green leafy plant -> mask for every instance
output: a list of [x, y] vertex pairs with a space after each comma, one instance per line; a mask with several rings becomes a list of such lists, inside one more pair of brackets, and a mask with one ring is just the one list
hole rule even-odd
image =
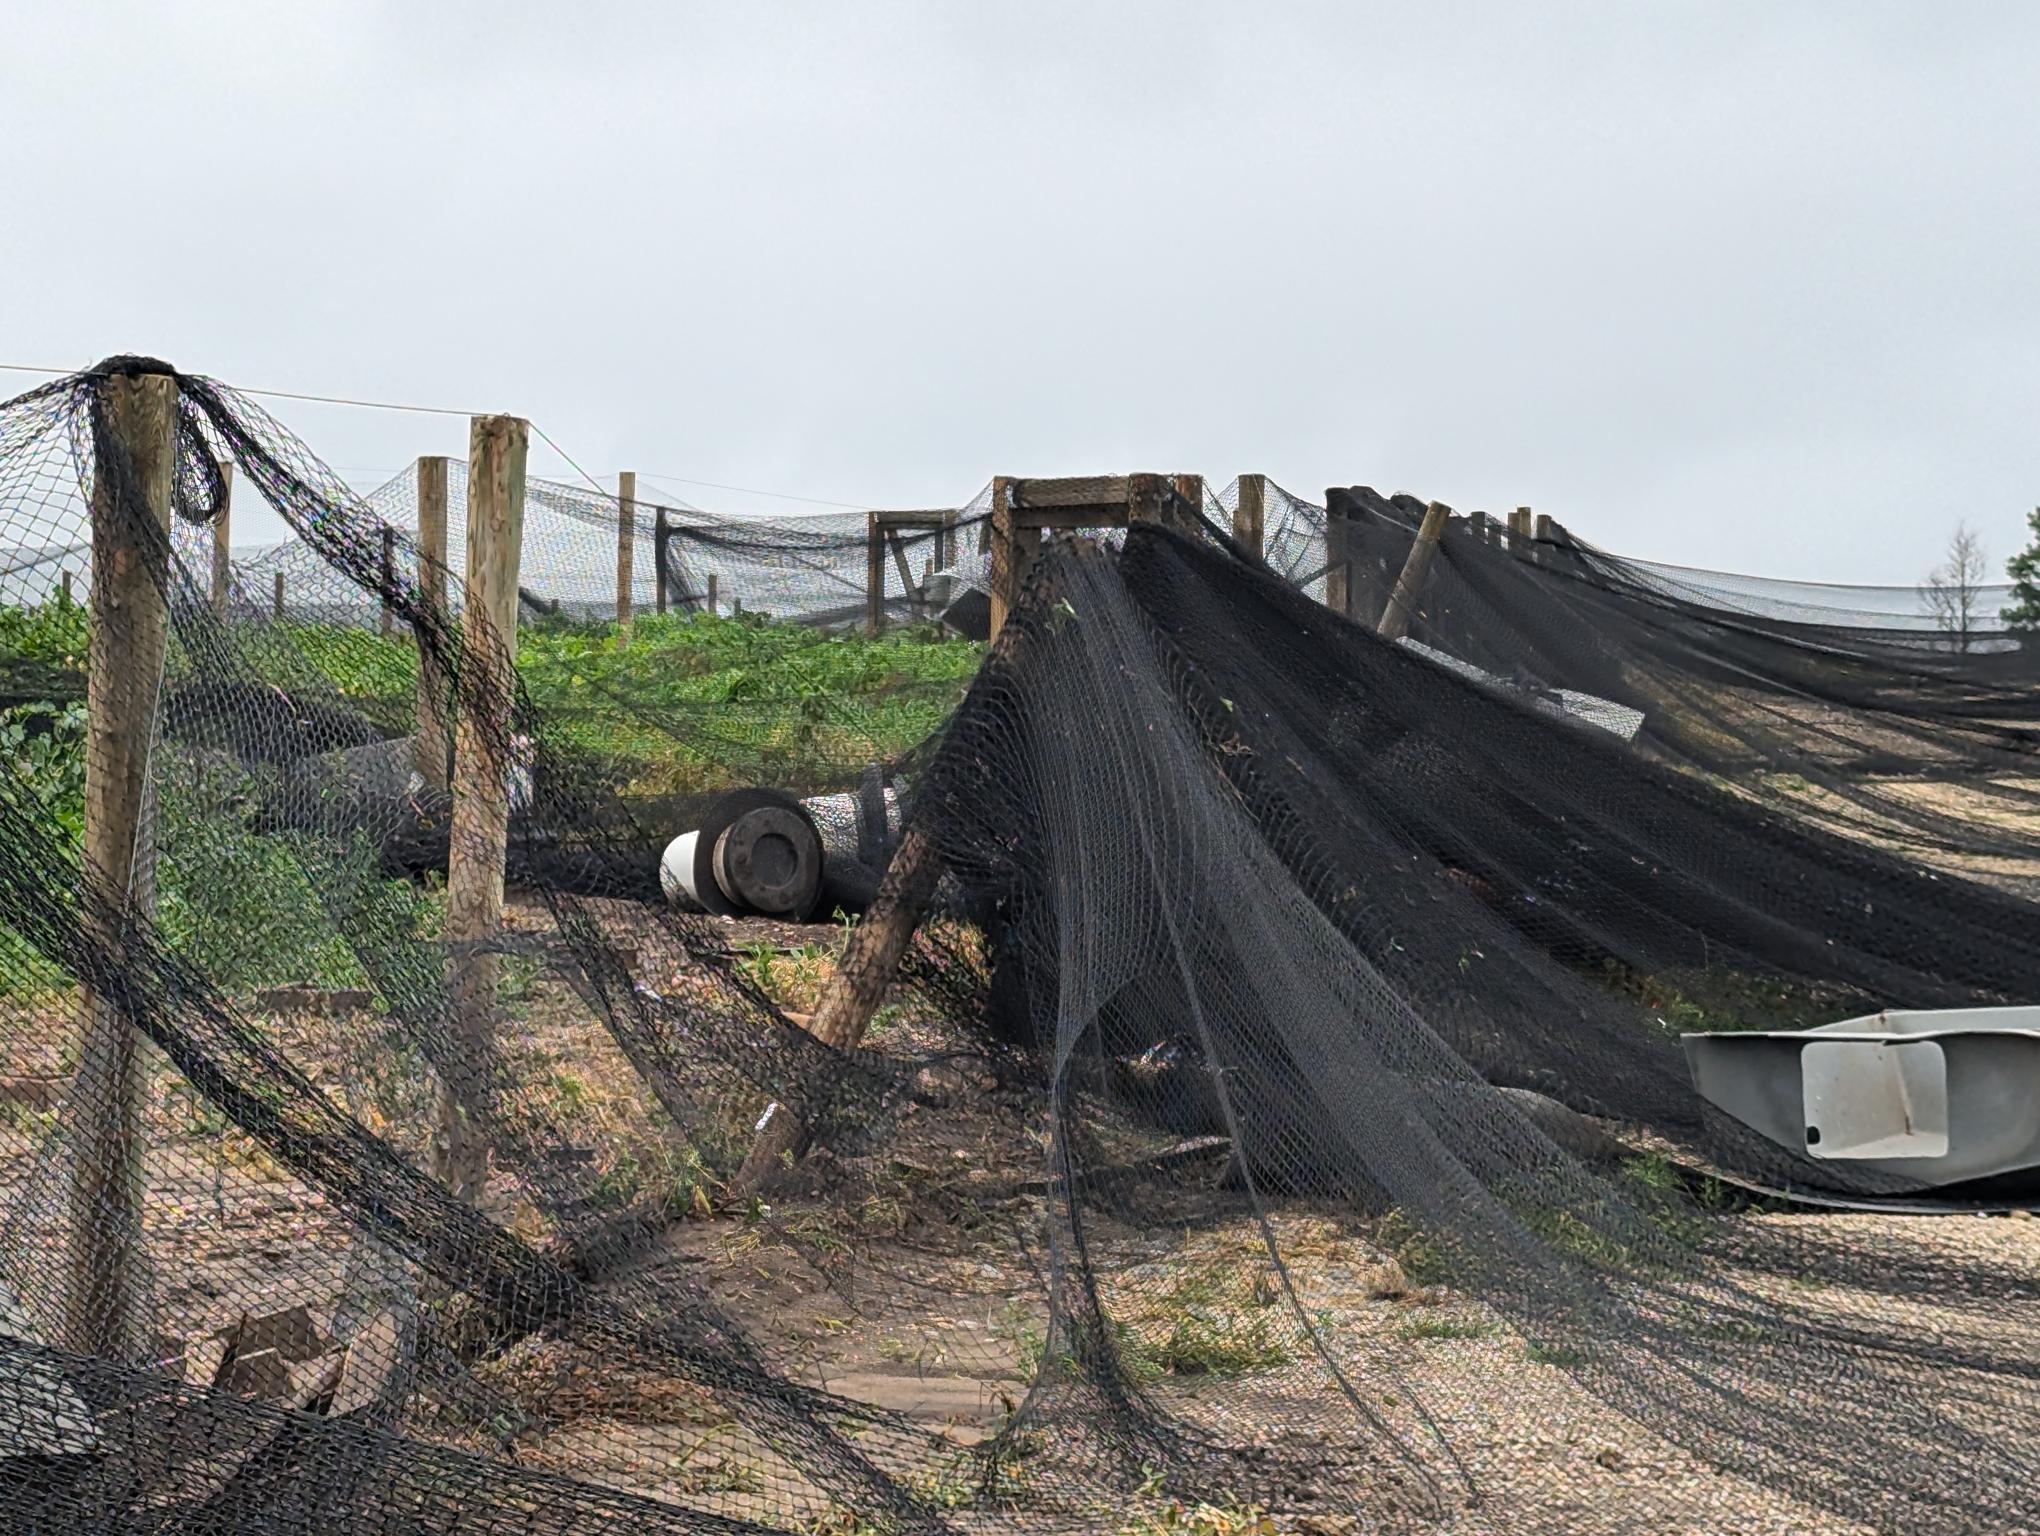
[[2012, 582], [2012, 600], [2001, 612], [2001, 620], [2011, 629], [2028, 633], [2040, 631], [2040, 507], [2036, 507], [2028, 516], [2030, 539], [2028, 546], [2007, 560], [2006, 571]]

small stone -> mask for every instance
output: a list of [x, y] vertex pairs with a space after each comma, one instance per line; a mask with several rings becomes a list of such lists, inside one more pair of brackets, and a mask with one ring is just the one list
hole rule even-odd
[[1379, 1263], [1362, 1267], [1359, 1276], [1363, 1291], [1371, 1299], [1393, 1299], [1405, 1296], [1409, 1293], [1408, 1280], [1398, 1261], [1388, 1257]]
[[1619, 1449], [1608, 1448], [1597, 1452], [1593, 1459], [1601, 1467], [1610, 1471], [1622, 1471], [1627, 1465], [1626, 1458]]

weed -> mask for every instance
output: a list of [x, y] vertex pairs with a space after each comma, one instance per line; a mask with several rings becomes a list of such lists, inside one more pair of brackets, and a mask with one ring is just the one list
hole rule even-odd
[[1399, 1337], [1412, 1340], [1438, 1339], [1443, 1340], [1467, 1339], [1484, 1337], [1493, 1332], [1492, 1326], [1481, 1319], [1434, 1314], [1413, 1316], [1405, 1321], [1398, 1330]]

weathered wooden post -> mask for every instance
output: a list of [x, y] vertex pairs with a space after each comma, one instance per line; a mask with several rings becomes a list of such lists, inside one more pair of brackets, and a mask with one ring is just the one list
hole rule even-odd
[[1536, 514], [1534, 526], [1534, 540], [1532, 546], [1532, 558], [1542, 565], [1550, 565], [1553, 552], [1552, 547], [1554, 539], [1554, 521], [1548, 514]]
[[655, 612], [660, 615], [667, 613], [666, 550], [669, 534], [666, 509], [662, 506], [656, 510], [653, 545], [655, 569]]
[[[463, 615], [445, 937], [450, 946], [474, 945], [495, 935], [501, 920], [509, 820], [517, 603], [529, 424], [510, 416], [484, 416], [471, 422], [468, 488], [466, 604]], [[483, 1062], [492, 1050], [499, 963], [494, 955], [457, 952], [450, 963], [449, 1002], [457, 1048], [472, 1061]], [[433, 1170], [460, 1199], [478, 1199], [488, 1176], [488, 1153], [449, 1084], [441, 1080], [433, 1148]]]
[[1037, 530], [1016, 527], [1012, 497], [1013, 477], [995, 475], [992, 480], [990, 517], [988, 524], [990, 565], [989, 578], [989, 637], [996, 639], [1017, 599], [1028, 556], [1040, 537]]
[[420, 457], [416, 464], [419, 604], [424, 616], [415, 628], [418, 662], [415, 720], [416, 768], [428, 786], [443, 791], [450, 786], [452, 681], [445, 666], [453, 631], [447, 588], [447, 567], [449, 461], [443, 457]]
[[397, 584], [396, 529], [385, 525], [380, 531], [380, 550], [378, 576], [381, 597], [378, 632], [383, 639], [393, 636], [395, 628], [395, 609], [393, 599]]
[[1325, 539], [1326, 543], [1325, 604], [1331, 611], [1342, 616], [1351, 616], [1354, 596], [1353, 542], [1351, 526], [1348, 517], [1338, 510], [1334, 497], [1328, 490], [1326, 501]]
[[619, 647], [628, 646], [633, 613], [633, 571], [637, 477], [635, 472], [624, 471], [619, 474], [618, 518], [616, 582], [617, 586], [616, 606]]
[[1137, 473], [1126, 476], [1125, 514], [1128, 524], [1143, 522], [1166, 523], [1170, 521], [1170, 502], [1165, 477], [1155, 473]]
[[1430, 566], [1451, 514], [1450, 508], [1438, 501], [1428, 506], [1414, 543], [1377, 628], [1377, 634], [1384, 639], [1396, 642], [1406, 635]]
[[867, 516], [866, 552], [867, 556], [866, 587], [866, 632], [874, 637], [882, 632], [885, 623], [884, 594], [884, 574], [885, 538], [878, 511], [868, 511]]
[[1263, 558], [1266, 478], [1265, 474], [1243, 474], [1238, 479], [1236, 504], [1232, 516], [1232, 536], [1248, 555], [1257, 560]]
[[718, 576], [714, 573], [709, 573], [705, 578], [706, 592], [706, 611], [711, 616], [716, 616], [718, 609]]
[[[85, 864], [102, 882], [112, 909], [86, 908], [86, 924], [104, 953], [117, 955], [130, 910], [146, 913], [154, 895], [154, 850], [148, 767], [168, 632], [167, 579], [174, 474], [177, 382], [170, 374], [107, 377], [100, 385], [106, 435], [98, 442], [91, 503], [92, 552], [83, 853]], [[135, 1251], [140, 1238], [140, 1120], [143, 1078], [134, 1023], [118, 1003], [89, 985], [79, 990], [80, 1042], [72, 1098], [71, 1242], [63, 1346], [85, 1355], [131, 1358], [142, 1344]]]
[[1527, 559], [1530, 554], [1530, 542], [1532, 534], [1532, 509], [1525, 506], [1516, 508], [1508, 517], [1509, 550], [1517, 558]]
[[69, 569], [61, 569], [60, 574], [60, 591], [62, 603], [66, 606], [70, 606], [74, 603], [73, 588], [73, 575]]
[[1202, 475], [1185, 473], [1172, 476], [1172, 485], [1182, 504], [1176, 511], [1175, 523], [1184, 532], [1192, 532], [1202, 523], [1204, 484]]
[[273, 585], [272, 613], [274, 621], [281, 622], [284, 617], [286, 580], [284, 571], [279, 570], [274, 574]]
[[228, 611], [231, 583], [231, 507], [234, 467], [231, 461], [220, 463], [221, 491], [213, 528], [210, 599], [214, 613], [224, 621]]

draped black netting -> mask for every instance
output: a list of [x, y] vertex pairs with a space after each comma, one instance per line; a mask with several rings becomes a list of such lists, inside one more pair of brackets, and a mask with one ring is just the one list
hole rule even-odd
[[[1979, 588], [1974, 628], [1950, 629], [1915, 589], [1823, 588], [1669, 568], [1607, 554], [1562, 533], [1508, 547], [1457, 520], [1443, 543], [1410, 638], [1532, 695], [1567, 689], [1617, 703], [1642, 717], [1632, 725], [1641, 749], [1807, 819], [1978, 874], [2031, 887], [2040, 870], [2029, 863], [2040, 799], [2032, 769], [2039, 731], [2040, 648], [2000, 624], [2009, 588]], [[1387, 499], [1363, 489], [1333, 493], [1330, 506], [1354, 571], [1352, 611], [1364, 620], [1380, 615], [1423, 510], [1407, 498]]]
[[[1053, 543], [990, 650], [937, 622], [975, 575], [982, 504], [904, 540], [881, 638], [838, 633], [870, 613], [862, 526], [771, 525], [667, 509], [628, 643], [603, 625], [617, 526], [600, 493], [532, 492], [520, 633], [499, 637], [430, 602], [399, 484], [364, 503], [260, 408], [213, 381], [179, 375], [168, 534], [108, 401], [155, 364], [122, 359], [0, 406], [0, 520], [8, 546], [74, 561], [115, 535], [168, 600], [169, 638], [152, 674], [97, 674], [79, 608], [44, 589], [9, 591], [10, 761], [0, 773], [0, 1505], [8, 1529], [215, 1532], [1235, 1530], [2014, 1531], [2038, 1524], [2030, 1222], [1792, 1206], [1747, 1188], [1900, 1203], [1918, 1192], [1813, 1163], [1702, 1109], [1678, 1060], [1678, 1027], [1819, 1021], [1877, 1008], [2027, 1002], [2040, 990], [2040, 929], [2020, 888], [2033, 753], [2017, 651], [1808, 632], [1567, 542], [1532, 562], [1455, 529], [1406, 647], [1324, 608], [1324, 513], [1272, 499], [1265, 564], [1200, 531], [1224, 498], [1102, 544]], [[707, 794], [738, 785], [861, 792], [930, 850], [942, 877], [901, 975], [857, 1051], [825, 1049], [800, 1027], [831, 955], [860, 955], [855, 936], [765, 935], [667, 904], [658, 851]], [[508, 906], [486, 938], [451, 940], [444, 879], [459, 810], [432, 781], [420, 710], [461, 721], [456, 748], [508, 766]], [[115, 688], [144, 734], [146, 880], [117, 883], [83, 853], [79, 784], [90, 753], [69, 679]], [[271, 566], [247, 560], [214, 601], [209, 520], [228, 488], [276, 510], [295, 533], [279, 606]], [[813, 1146], [755, 1195], [734, 1182], [764, 1108], [797, 1104]], [[1412, 525], [1386, 501], [1335, 535], [1360, 619], [1360, 555], [1397, 570]], [[487, 1149], [478, 1176], [447, 1144], [449, 1122]], [[119, 1261], [120, 1284], [80, 1271], [81, 1251]], [[514, 703], [486, 686], [514, 649]]]

